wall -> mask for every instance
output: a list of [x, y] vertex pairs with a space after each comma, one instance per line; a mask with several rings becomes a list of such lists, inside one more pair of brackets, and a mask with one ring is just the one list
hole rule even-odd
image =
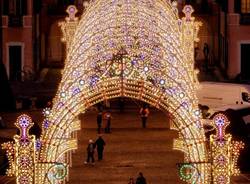
[[250, 43], [250, 26], [248, 25], [240, 25], [240, 14], [238, 14], [234, 13], [233, 1], [229, 1], [229, 10], [227, 22], [228, 34], [228, 43], [229, 41], [228, 49], [228, 68], [227, 73], [230, 79], [231, 78], [235, 78], [241, 71], [241, 59], [240, 52], [241, 52], [240, 48], [240, 44], [243, 43]]
[[7, 70], [7, 73], [9, 73], [8, 69], [9, 65], [8, 60], [8, 45], [10, 44], [14, 44], [16, 43], [21, 44], [24, 46], [23, 51], [23, 61], [22, 66], [23, 66], [32, 70], [34, 69], [33, 64], [33, 50], [32, 29], [32, 0], [28, 0], [27, 3], [27, 13], [29, 13], [25, 16], [23, 16], [23, 27], [8, 27], [8, 16], [2, 16], [3, 45], [2, 44], [3, 52], [3, 63], [4, 63]]
[[24, 45], [23, 62], [23, 66], [28, 66], [29, 68], [33, 68], [33, 60], [32, 33], [32, 27], [31, 25], [26, 27], [20, 28], [9, 28], [7, 27], [3, 28], [3, 63], [4, 63], [7, 70], [8, 70], [8, 54], [7, 56], [8, 50], [8, 44], [11, 43], [21, 43]]

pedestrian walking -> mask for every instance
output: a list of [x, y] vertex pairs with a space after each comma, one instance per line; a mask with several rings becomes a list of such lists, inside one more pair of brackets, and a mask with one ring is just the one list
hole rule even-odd
[[106, 133], [111, 133], [111, 121], [112, 115], [111, 117], [111, 112], [108, 110], [105, 114], [106, 123], [105, 132]]
[[95, 144], [97, 147], [98, 159], [99, 161], [103, 159], [103, 155], [104, 147], [106, 144], [101, 135], [100, 135], [96, 141]]
[[101, 133], [102, 119], [102, 111], [99, 111], [97, 115], [97, 131], [99, 135]]
[[205, 60], [205, 70], [207, 73], [208, 69], [209, 55], [209, 47], [207, 43], [204, 43], [203, 52]]
[[87, 160], [83, 163], [87, 164], [91, 162], [89, 161], [91, 161], [93, 165], [95, 161], [94, 157], [95, 145], [92, 139], [91, 140], [90, 138], [89, 143], [87, 147]]
[[142, 127], [145, 128], [146, 128], [147, 119], [149, 114], [149, 110], [146, 104], [145, 103], [141, 109], [140, 108], [140, 112], [142, 123]]
[[134, 180], [131, 176], [131, 178], [129, 178], [129, 180], [128, 184], [135, 184]]
[[139, 172], [139, 176], [137, 177], [136, 184], [147, 184], [146, 181], [145, 177], [143, 176], [142, 172]]

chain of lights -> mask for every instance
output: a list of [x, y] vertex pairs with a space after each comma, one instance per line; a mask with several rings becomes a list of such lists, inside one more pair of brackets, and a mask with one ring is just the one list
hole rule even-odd
[[232, 141], [232, 146], [233, 144], [232, 151], [232, 164], [231, 169], [233, 177], [234, 176], [238, 176], [240, 173], [240, 169], [238, 167], [237, 163], [240, 153], [240, 152], [244, 147], [244, 143], [241, 141]]
[[173, 144], [173, 149], [181, 151], [186, 154], [188, 154], [188, 150], [186, 145], [183, 139], [181, 138], [177, 138], [179, 139], [174, 139]]
[[185, 163], [182, 164], [178, 164], [179, 166], [179, 176], [181, 180], [189, 183], [195, 184], [199, 177], [200, 177], [198, 172], [198, 175], [197, 172], [197, 168], [193, 165], [195, 164]]
[[68, 172], [68, 165], [64, 163], [44, 163], [40, 162], [35, 164], [35, 183], [39, 183], [54, 184], [60, 184], [64, 182], [65, 181], [63, 181]]
[[8, 158], [9, 168], [8, 168], [6, 173], [8, 177], [9, 176], [14, 176], [15, 174], [15, 164], [14, 162], [15, 156], [14, 143], [12, 142], [7, 142], [2, 144], [2, 148], [6, 150], [7, 158]]
[[237, 141], [231, 141], [232, 137], [230, 134], [226, 134], [225, 131], [226, 128], [229, 124], [230, 123], [227, 118], [224, 114], [218, 113], [220, 114], [215, 115], [213, 119], [214, 126], [216, 127], [216, 134], [210, 136], [210, 145], [211, 153], [212, 165], [212, 169], [213, 183], [216, 184], [229, 184], [230, 182], [230, 177], [233, 175], [237, 175], [241, 172], [240, 171], [237, 166], [237, 163], [239, 155], [240, 150], [244, 148], [244, 146], [243, 142]]
[[53, 165], [49, 168], [48, 174], [47, 172], [47, 177], [50, 183], [51, 184], [61, 183], [61, 182], [65, 177], [67, 174], [67, 165], [61, 163], [57, 163]]
[[[65, 150], [76, 149], [74, 142], [65, 145], [65, 140], [71, 140], [70, 133], [73, 129], [75, 120], [79, 113], [101, 101], [123, 96], [141, 100], [171, 113], [175, 119], [175, 125], [185, 143], [187, 154], [185, 158], [187, 162], [203, 162], [207, 160], [204, 131], [200, 121], [200, 114], [197, 104], [196, 89], [198, 84], [193, 66], [194, 61], [192, 48], [195, 40], [197, 41], [198, 24], [191, 15], [193, 10], [191, 6], [186, 6], [183, 11], [185, 15], [183, 19], [179, 19], [176, 4], [169, 1], [157, 0], [97, 0], [90, 3], [80, 20], [75, 17], [76, 9], [72, 6], [68, 8], [69, 18], [64, 23], [60, 23], [63, 33], [63, 39], [66, 43], [67, 51], [67, 60], [56, 96], [53, 100], [53, 106], [44, 122], [44, 127], [41, 139], [42, 143], [40, 158], [43, 162], [57, 162]], [[207, 166], [200, 164], [198, 169], [202, 176], [198, 183], [207, 183]], [[77, 28], [68, 26], [69, 19]]]

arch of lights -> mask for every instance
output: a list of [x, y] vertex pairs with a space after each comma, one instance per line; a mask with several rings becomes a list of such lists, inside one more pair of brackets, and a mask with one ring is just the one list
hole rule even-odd
[[[73, 5], [66, 10], [70, 16], [60, 23], [63, 33], [62, 41], [66, 42], [67, 56], [61, 82], [53, 102], [53, 107], [44, 109], [45, 119], [43, 123], [43, 130], [41, 138], [36, 143], [35, 167], [30, 166], [30, 171], [36, 183], [58, 183], [67, 173], [66, 159], [69, 151], [78, 148], [74, 132], [80, 129], [80, 123], [77, 117], [81, 113], [98, 102], [122, 96], [138, 99], [165, 111], [170, 112], [174, 118], [174, 127], [178, 130], [180, 138], [174, 141], [174, 148], [185, 152], [184, 162], [187, 164], [181, 169], [192, 167], [192, 175], [185, 178], [190, 178], [192, 182], [205, 184], [210, 182], [211, 167], [208, 163], [209, 156], [205, 144], [204, 130], [201, 123], [196, 90], [199, 85], [196, 76], [197, 72], [193, 69], [194, 59], [193, 55], [194, 41], [198, 41], [197, 36], [199, 25], [191, 15], [193, 11], [192, 6], [185, 6], [183, 10], [185, 16], [180, 20], [175, 4], [165, 0], [95, 0], [90, 3], [80, 19], [75, 17], [77, 10]], [[31, 179], [23, 177], [21, 182], [31, 183]], [[10, 148], [13, 146], [5, 144]], [[26, 170], [22, 172], [29, 173]]]
[[16, 126], [20, 129], [20, 134], [14, 136], [14, 141], [1, 144], [7, 151], [9, 162], [9, 168], [7, 172], [8, 176], [16, 176], [16, 182], [22, 184], [41, 183], [62, 183], [66, 178], [70, 164], [69, 165], [70, 150], [77, 149], [75, 132], [80, 129], [80, 123], [77, 116], [91, 106], [101, 101], [122, 96], [138, 99], [165, 111], [169, 111], [175, 119], [173, 127], [179, 131], [179, 139], [174, 141], [174, 149], [178, 149], [184, 152], [184, 163], [178, 164], [180, 178], [189, 183], [212, 183], [229, 184], [231, 175], [238, 175], [240, 172], [237, 166], [237, 160], [239, 156], [240, 150], [244, 148], [244, 143], [240, 141], [232, 141], [232, 136], [224, 131], [229, 123], [227, 117], [222, 114], [216, 114], [211, 125], [216, 130], [216, 134], [210, 136], [209, 145], [205, 143], [204, 131], [200, 118], [200, 113], [197, 106], [196, 89], [198, 85], [196, 78], [196, 73], [193, 68], [193, 50], [194, 41], [198, 41], [197, 36], [199, 25], [191, 15], [193, 11], [192, 6], [185, 6], [183, 10], [185, 17], [179, 20], [175, 3], [171, 4], [170, 1], [156, 0], [96, 0], [91, 3], [84, 13], [80, 20], [76, 17], [77, 9], [73, 6], [69, 6], [67, 10], [70, 17], [66, 17], [65, 22], [60, 23], [63, 33], [62, 41], [66, 42], [67, 54], [66, 66], [63, 72], [63, 77], [56, 96], [53, 101], [53, 108], [44, 108], [43, 135], [38, 139], [33, 135], [29, 135], [29, 130], [33, 124], [31, 118], [25, 114], [17, 117]]
[[183, 11], [185, 15], [184, 19], [179, 19], [176, 4], [161, 0], [98, 0], [91, 3], [86, 9], [80, 20], [75, 15], [77, 11], [73, 5], [66, 10], [69, 14], [65, 22], [60, 23], [64, 36], [62, 40], [66, 42], [67, 56], [61, 82], [56, 96], [53, 101], [53, 109], [47, 109], [45, 124], [46, 124], [42, 137], [43, 143], [40, 158], [46, 162], [63, 161], [67, 151], [77, 147], [75, 141], [70, 139], [72, 133], [78, 126], [77, 114], [84, 112], [89, 107], [101, 101], [122, 96], [138, 99], [171, 113], [175, 119], [175, 123], [180, 135], [180, 139], [176, 141], [176, 149], [180, 144], [185, 154], [185, 161], [196, 164], [197, 171], [199, 175], [198, 182], [207, 183], [208, 171], [206, 165], [207, 159], [204, 141], [205, 141], [204, 131], [200, 121], [200, 115], [197, 104], [196, 91], [198, 84], [193, 66], [193, 49], [194, 41], [198, 41], [197, 34], [199, 26], [191, 15], [193, 11], [192, 6], [186, 6]]

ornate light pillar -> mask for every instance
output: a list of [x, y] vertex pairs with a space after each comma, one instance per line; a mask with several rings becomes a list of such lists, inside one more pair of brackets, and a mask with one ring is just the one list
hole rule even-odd
[[197, 75], [198, 71], [194, 72], [196, 73], [193, 72], [194, 64], [194, 42], [199, 42], [198, 34], [200, 26], [202, 26], [202, 23], [200, 22], [195, 21], [195, 17], [191, 16], [194, 11], [193, 7], [191, 5], [187, 5], [183, 8], [183, 12], [185, 15], [179, 23], [180, 26], [182, 31], [182, 44], [184, 47], [185, 56], [187, 57], [188, 63], [188, 71], [192, 73], [193, 73], [193, 79], [195, 83], [198, 83]]
[[59, 27], [60, 25], [63, 35], [61, 41], [66, 43], [66, 61], [67, 63], [67, 54], [69, 47], [71, 44], [72, 38], [74, 37], [75, 31], [77, 27], [79, 22], [78, 17], [75, 16], [78, 11], [76, 7], [77, 6], [71, 5], [67, 8], [66, 12], [67, 12], [69, 16], [65, 18], [65, 21], [59, 22]]
[[20, 135], [15, 135], [14, 138], [14, 142], [9, 142], [5, 143], [2, 145], [4, 149], [7, 149], [7, 153], [10, 167], [9, 168], [7, 172], [8, 176], [15, 176], [16, 178], [16, 183], [19, 184], [30, 184], [35, 183], [34, 176], [35, 172], [36, 156], [35, 143], [36, 145], [35, 136], [33, 135], [29, 135], [29, 130], [33, 125], [33, 123], [30, 117], [24, 114], [17, 118], [17, 120], [15, 124], [18, 128], [20, 133]]
[[239, 155], [240, 150], [244, 148], [244, 143], [236, 141], [232, 141], [232, 137], [230, 134], [226, 134], [225, 131], [226, 128], [230, 123], [225, 115], [221, 114], [217, 114], [214, 118], [213, 121], [214, 125], [216, 128], [216, 134], [210, 136], [211, 161], [212, 177], [212, 183], [217, 184], [231, 184], [230, 179], [232, 175], [238, 175], [240, 172], [237, 166], [237, 162]]

